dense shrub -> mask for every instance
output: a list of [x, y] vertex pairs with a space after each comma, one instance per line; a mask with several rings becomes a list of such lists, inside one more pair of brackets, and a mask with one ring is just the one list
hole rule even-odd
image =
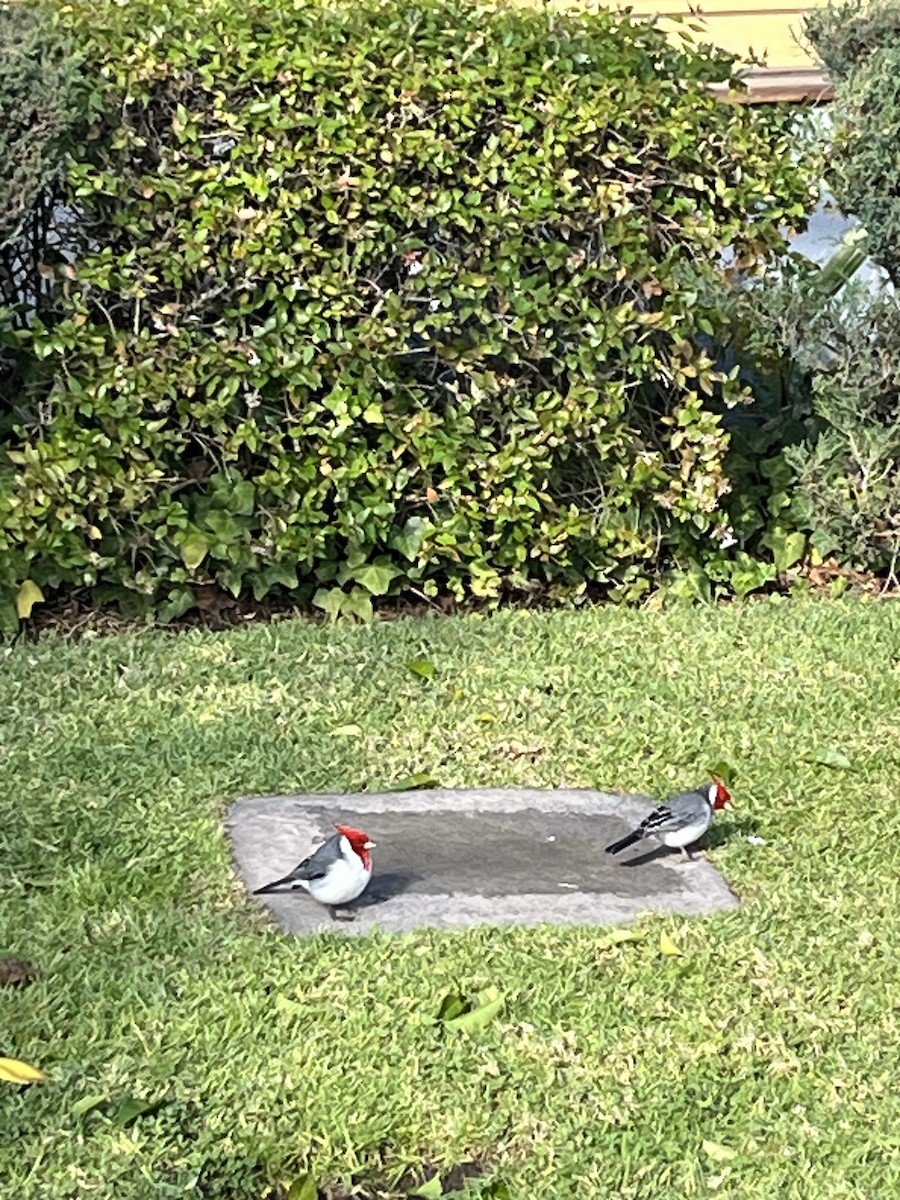
[[796, 505], [817, 549], [856, 567], [896, 576], [900, 555], [900, 310], [893, 296], [871, 297], [864, 288], [823, 313], [814, 331], [827, 354], [813, 362], [807, 347], [806, 364], [811, 378], [815, 411], [822, 425], [817, 438], [787, 449], [786, 461], [797, 472]]
[[62, 139], [71, 122], [71, 83], [75, 66], [64, 41], [41, 12], [19, 3], [0, 7], [0, 160], [0, 251], [17, 241], [43, 192], [57, 177]]
[[720, 52], [673, 47], [658, 29], [607, 14], [564, 14], [455, 0], [263, 5], [190, 0], [78, 3], [58, 8], [89, 64], [80, 100], [86, 131], [74, 145], [70, 185], [86, 234], [75, 269], [60, 277], [57, 313], [36, 323], [32, 343], [43, 369], [9, 452], [16, 483], [0, 491], [0, 582], [91, 583], [171, 615], [193, 604], [195, 584], [214, 583], [235, 592], [301, 586], [331, 610], [369, 611], [370, 596], [405, 588], [482, 595], [540, 586], [570, 590], [591, 582], [639, 591], [648, 573], [683, 552], [718, 554], [727, 437], [707, 398], [721, 387], [701, 341], [717, 335], [725, 318], [714, 287], [727, 246], [749, 273], [781, 244], [784, 224], [802, 224], [811, 189], [781, 113], [720, 103], [707, 84], [729, 78], [732, 61]]
[[10, 429], [11, 396], [21, 387], [22, 359], [10, 330], [23, 327], [42, 304], [50, 286], [37, 267], [45, 257], [59, 181], [63, 140], [72, 120], [70, 90], [74, 67], [65, 45], [45, 16], [21, 3], [0, 6], [0, 438]]
[[833, 74], [837, 97], [831, 113], [833, 124], [827, 155], [827, 181], [843, 211], [857, 215], [870, 236], [869, 251], [874, 261], [884, 267], [895, 286], [900, 285], [900, 157], [897, 153], [897, 124], [900, 119], [900, 0], [860, 4], [858, 0], [844, 0], [806, 15], [806, 32], [814, 48]]
[[815, 423], [815, 433], [789, 446], [784, 457], [793, 471], [794, 507], [819, 550], [866, 569], [895, 574], [900, 548], [900, 310], [894, 289], [900, 284], [900, 171], [895, 132], [900, 121], [900, 2], [849, 4], [842, 1], [806, 15], [807, 34], [835, 79], [836, 96], [825, 154], [828, 181], [843, 211], [857, 216], [866, 232], [866, 247], [871, 258], [885, 270], [893, 286], [875, 295], [862, 286], [824, 306], [806, 301], [806, 319], [777, 333], [782, 352], [794, 363], [793, 396], [805, 394]]
[[876, 53], [897, 43], [900, 38], [900, 2], [896, 0], [831, 0], [823, 6], [810, 9], [803, 17], [804, 33], [834, 81], [840, 84], [856, 69], [866, 64]]
[[[846, 284], [864, 256], [865, 238], [841, 248], [825, 271], [803, 260], [783, 266], [778, 276], [731, 295], [733, 317], [726, 366], [736, 362], [755, 399], [750, 409], [736, 410], [725, 419], [733, 437], [726, 467], [740, 483], [728, 501], [738, 545], [759, 535], [773, 552], [773, 563], [747, 563], [747, 576], [790, 568], [800, 559], [807, 541], [820, 557], [832, 556], [848, 566], [890, 574], [900, 554], [900, 311], [892, 294], [874, 293], [865, 281]], [[764, 513], [771, 518], [763, 532]]]

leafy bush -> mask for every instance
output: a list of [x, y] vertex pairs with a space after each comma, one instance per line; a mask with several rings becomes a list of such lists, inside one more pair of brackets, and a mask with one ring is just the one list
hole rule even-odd
[[748, 561], [747, 578], [790, 568], [802, 555], [807, 539], [818, 556], [834, 556], [844, 564], [876, 572], [891, 572], [900, 550], [900, 310], [891, 294], [874, 292], [866, 282], [849, 282], [866, 257], [868, 237], [856, 228], [823, 269], [799, 256], [780, 264], [777, 272], [729, 295], [733, 318], [723, 366], [739, 365], [741, 377], [755, 396], [752, 407], [732, 411], [724, 421], [732, 436], [726, 468], [736, 484], [727, 504], [737, 545], [742, 548], [758, 537], [772, 550], [774, 562]]
[[61, 140], [71, 123], [70, 92], [74, 63], [68, 55], [65, 43], [41, 12], [19, 3], [4, 5], [0, 10], [0, 112], [3, 118], [0, 131], [0, 249], [4, 249], [19, 238], [42, 193], [56, 178], [59, 168]]
[[823, 425], [817, 439], [786, 449], [786, 462], [797, 472], [797, 505], [814, 544], [822, 555], [833, 555], [846, 564], [895, 576], [900, 550], [900, 311], [893, 296], [872, 297], [863, 288], [822, 314], [815, 332], [826, 353], [814, 363], [805, 358], [812, 383], [815, 411]]
[[811, 197], [808, 172], [796, 159], [783, 113], [719, 103], [707, 85], [729, 78], [733, 61], [717, 51], [672, 46], [658, 29], [607, 13], [562, 14], [456, 0], [338, 4], [78, 2], [57, 10], [90, 64], [79, 99], [86, 129], [72, 147], [71, 194], [86, 231], [76, 269], [60, 272], [57, 316], [37, 321], [30, 338], [43, 370], [7, 454], [16, 476], [0, 486], [0, 582], [81, 583], [171, 616], [194, 604], [196, 585], [213, 583], [235, 593], [298, 587], [330, 611], [370, 612], [372, 596], [405, 589], [485, 596], [540, 586], [570, 591], [594, 582], [629, 593], [646, 586], [646, 574], [684, 552], [717, 554], [728, 438], [708, 399], [722, 385], [702, 341], [719, 335], [727, 315], [714, 287], [728, 246], [749, 273], [783, 245], [781, 227], [802, 222]]
[[821, 7], [810, 9], [803, 17], [804, 32], [818, 56], [834, 80], [840, 84], [856, 69], [864, 65], [878, 52], [896, 43], [900, 37], [900, 2], [893, 0], [833, 0]]
[[[893, 289], [873, 297], [867, 288], [857, 288], [815, 312], [794, 345], [781, 339], [806, 384], [816, 422], [816, 434], [786, 450], [786, 462], [796, 473], [796, 505], [819, 550], [866, 569], [893, 572], [900, 552], [900, 315]], [[806, 14], [806, 33], [836, 81], [836, 97], [825, 157], [827, 179], [842, 210], [858, 216], [866, 233], [866, 249], [873, 260], [885, 270], [894, 288], [900, 285], [900, 169], [894, 132], [900, 119], [900, 2], [851, 4], [843, 1]]]
[[896, 131], [900, 113], [900, 1], [861, 4], [856, 0], [843, 1], [806, 15], [806, 34], [836, 80], [836, 102], [832, 107], [833, 131], [828, 143], [827, 180], [843, 212], [857, 215], [870, 236], [869, 255], [886, 270], [895, 287], [900, 285], [900, 159], [897, 154]]
[[74, 66], [64, 43], [45, 16], [21, 3], [0, 6], [0, 438], [10, 427], [11, 398], [21, 386], [22, 359], [10, 330], [25, 325], [44, 300], [50, 287], [37, 268], [45, 255], [58, 186], [63, 138], [71, 123], [70, 88]]

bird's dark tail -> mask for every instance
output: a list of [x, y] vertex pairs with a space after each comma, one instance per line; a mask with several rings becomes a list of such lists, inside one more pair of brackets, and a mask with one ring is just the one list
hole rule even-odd
[[284, 892], [295, 890], [301, 886], [297, 881], [296, 877], [293, 873], [282, 878], [267, 884], [255, 890], [252, 894], [262, 894]]
[[616, 854], [640, 841], [643, 835], [642, 831], [635, 830], [623, 838], [613, 843], [606, 847], [606, 853], [612, 854]]

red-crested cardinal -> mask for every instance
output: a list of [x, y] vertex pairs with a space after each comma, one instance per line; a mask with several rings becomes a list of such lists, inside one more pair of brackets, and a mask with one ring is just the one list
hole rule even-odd
[[731, 795], [723, 783], [715, 778], [712, 783], [675, 795], [657, 807], [628, 835], [606, 847], [606, 853], [616, 854], [649, 836], [655, 836], [667, 847], [678, 848], [688, 861], [692, 856], [686, 848], [700, 839], [710, 826], [717, 810], [733, 807]]
[[353, 828], [335, 823], [336, 833], [330, 837], [313, 853], [302, 861], [286, 876], [255, 890], [254, 895], [305, 890], [316, 900], [328, 909], [332, 919], [354, 920], [353, 915], [337, 916], [337, 909], [349, 904], [361, 895], [368, 884], [372, 874], [372, 862], [370, 852], [375, 846], [366, 833]]

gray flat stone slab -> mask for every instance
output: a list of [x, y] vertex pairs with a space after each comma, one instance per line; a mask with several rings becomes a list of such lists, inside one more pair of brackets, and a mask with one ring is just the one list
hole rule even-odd
[[717, 870], [701, 856], [689, 863], [650, 840], [615, 858], [604, 853], [604, 846], [638, 823], [654, 803], [642, 797], [583, 790], [439, 789], [396, 793], [246, 797], [234, 802], [226, 820], [238, 873], [250, 891], [287, 873], [333, 832], [334, 820], [364, 829], [376, 843], [373, 877], [366, 891], [352, 907], [354, 922], [336, 921], [304, 892], [258, 897], [283, 929], [302, 936], [325, 931], [359, 935], [373, 930], [405, 932], [425, 927], [449, 928], [512, 924], [607, 925], [628, 922], [648, 912], [698, 914], [737, 907], [739, 902]]

